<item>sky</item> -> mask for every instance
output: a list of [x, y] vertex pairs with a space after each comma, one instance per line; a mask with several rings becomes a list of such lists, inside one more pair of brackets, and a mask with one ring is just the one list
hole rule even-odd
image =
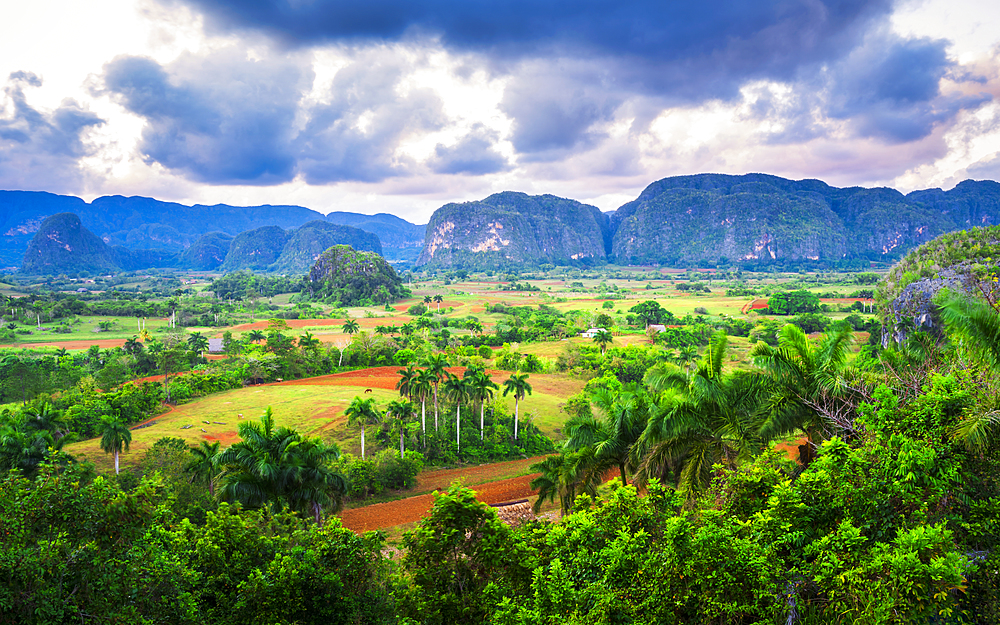
[[1000, 179], [1000, 2], [980, 0], [708, 0], [698, 3], [657, 0], [430, 0], [87, 0], [35, 0], [4, 7], [0, 43], [0, 189], [34, 190], [81, 196], [138, 195], [191, 204], [297, 204], [321, 211], [390, 212], [420, 224], [444, 203], [476, 200], [503, 190], [558, 194], [613, 211], [658, 178], [687, 174], [764, 172], [794, 179], [817, 178], [836, 186], [890, 186], [905, 192], [930, 187], [950, 188], [964, 179]]

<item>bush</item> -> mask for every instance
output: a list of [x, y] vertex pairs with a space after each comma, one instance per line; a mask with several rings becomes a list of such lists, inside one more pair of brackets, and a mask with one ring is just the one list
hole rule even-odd
[[416, 486], [416, 476], [423, 467], [423, 455], [415, 451], [406, 451], [403, 458], [399, 457], [398, 451], [393, 449], [385, 449], [377, 453], [374, 460], [375, 468], [375, 478], [379, 483], [382, 489], [386, 488], [397, 489], [409, 489]]
[[427, 312], [428, 308], [425, 304], [421, 303], [417, 303], [407, 309], [407, 313], [412, 316], [420, 316]]
[[481, 345], [478, 350], [478, 354], [481, 358], [485, 359], [489, 359], [493, 357], [493, 351], [490, 347], [486, 345]]

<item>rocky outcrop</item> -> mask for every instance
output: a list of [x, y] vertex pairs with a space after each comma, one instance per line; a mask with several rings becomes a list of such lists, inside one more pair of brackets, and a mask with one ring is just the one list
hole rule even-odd
[[560, 264], [601, 261], [607, 258], [606, 244], [610, 238], [607, 217], [595, 207], [552, 195], [532, 196], [523, 193], [505, 192], [492, 195], [481, 201], [446, 205], [436, 211], [427, 226], [423, 250], [417, 262], [418, 266], [478, 268], [495, 267], [520, 267], [549, 263]]

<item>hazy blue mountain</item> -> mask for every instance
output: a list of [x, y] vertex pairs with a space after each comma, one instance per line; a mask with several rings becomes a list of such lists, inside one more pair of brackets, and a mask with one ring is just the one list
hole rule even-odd
[[42, 192], [0, 191], [0, 267], [19, 267], [30, 240], [45, 218], [60, 213], [76, 213], [84, 227], [111, 246], [123, 246], [133, 249], [158, 249], [181, 252], [207, 233], [218, 232], [231, 236], [266, 226], [293, 229], [316, 219], [356, 227], [386, 239], [385, 252], [392, 258], [414, 258], [423, 244], [423, 228], [394, 216], [382, 214], [373, 216], [339, 212], [328, 218], [316, 211], [299, 206], [271, 205], [236, 207], [223, 204], [190, 206], [143, 197], [105, 196], [88, 203], [79, 198]]

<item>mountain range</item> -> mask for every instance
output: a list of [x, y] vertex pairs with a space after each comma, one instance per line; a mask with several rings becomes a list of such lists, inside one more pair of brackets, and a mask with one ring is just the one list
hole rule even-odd
[[[204, 236], [213, 233], [233, 238], [242, 233], [266, 226], [276, 226], [284, 230], [295, 229], [314, 221], [355, 228], [376, 235], [383, 247], [381, 253], [389, 260], [414, 260], [422, 248], [425, 227], [386, 213], [371, 215], [335, 211], [326, 215], [311, 209], [292, 205], [239, 207], [222, 204], [190, 206], [143, 197], [104, 196], [89, 203], [77, 197], [26, 191], [0, 191], [0, 267], [20, 267], [29, 243], [46, 218], [61, 213], [71, 213], [78, 216], [82, 225], [109, 246], [118, 246], [133, 250], [159, 250], [183, 254]], [[178, 265], [195, 269], [195, 263]], [[214, 244], [217, 248], [221, 240], [216, 236]]]
[[1000, 184], [993, 181], [965, 181], [948, 191], [930, 189], [903, 194], [891, 188], [836, 188], [818, 180], [795, 181], [764, 174], [731, 175], [701, 174], [666, 178], [650, 184], [636, 199], [609, 213], [562, 198], [511, 193], [495, 194], [480, 202], [445, 205], [430, 218], [418, 266], [473, 269], [530, 266], [544, 263], [609, 261], [621, 264], [658, 264], [672, 266], [700, 266], [733, 263], [879, 261], [893, 262], [915, 247], [946, 232], [1000, 223]]
[[[790, 180], [766, 174], [700, 174], [665, 178], [651, 184], [635, 199], [608, 213], [571, 199], [514, 192], [497, 193], [479, 201], [447, 204], [436, 210], [426, 226], [413, 224], [395, 216], [334, 212], [325, 215], [301, 206], [189, 206], [141, 197], [108, 196], [88, 203], [79, 198], [40, 192], [0, 191], [0, 266], [15, 267], [24, 264], [23, 271], [71, 273], [76, 261], [58, 242], [75, 236], [83, 258], [79, 268], [156, 266], [225, 271], [245, 268], [302, 274], [324, 250], [339, 243], [429, 268], [495, 269], [532, 267], [541, 264], [586, 264], [603, 263], [701, 266], [733, 263], [895, 261], [918, 245], [949, 231], [1000, 224], [1000, 182], [967, 180], [948, 191], [929, 189], [903, 194], [891, 188], [834, 187], [818, 180]], [[63, 213], [76, 214], [79, 224], [60, 218], [57, 233], [40, 230], [46, 218]], [[31, 259], [25, 255], [33, 238], [47, 239], [34, 246]]]

